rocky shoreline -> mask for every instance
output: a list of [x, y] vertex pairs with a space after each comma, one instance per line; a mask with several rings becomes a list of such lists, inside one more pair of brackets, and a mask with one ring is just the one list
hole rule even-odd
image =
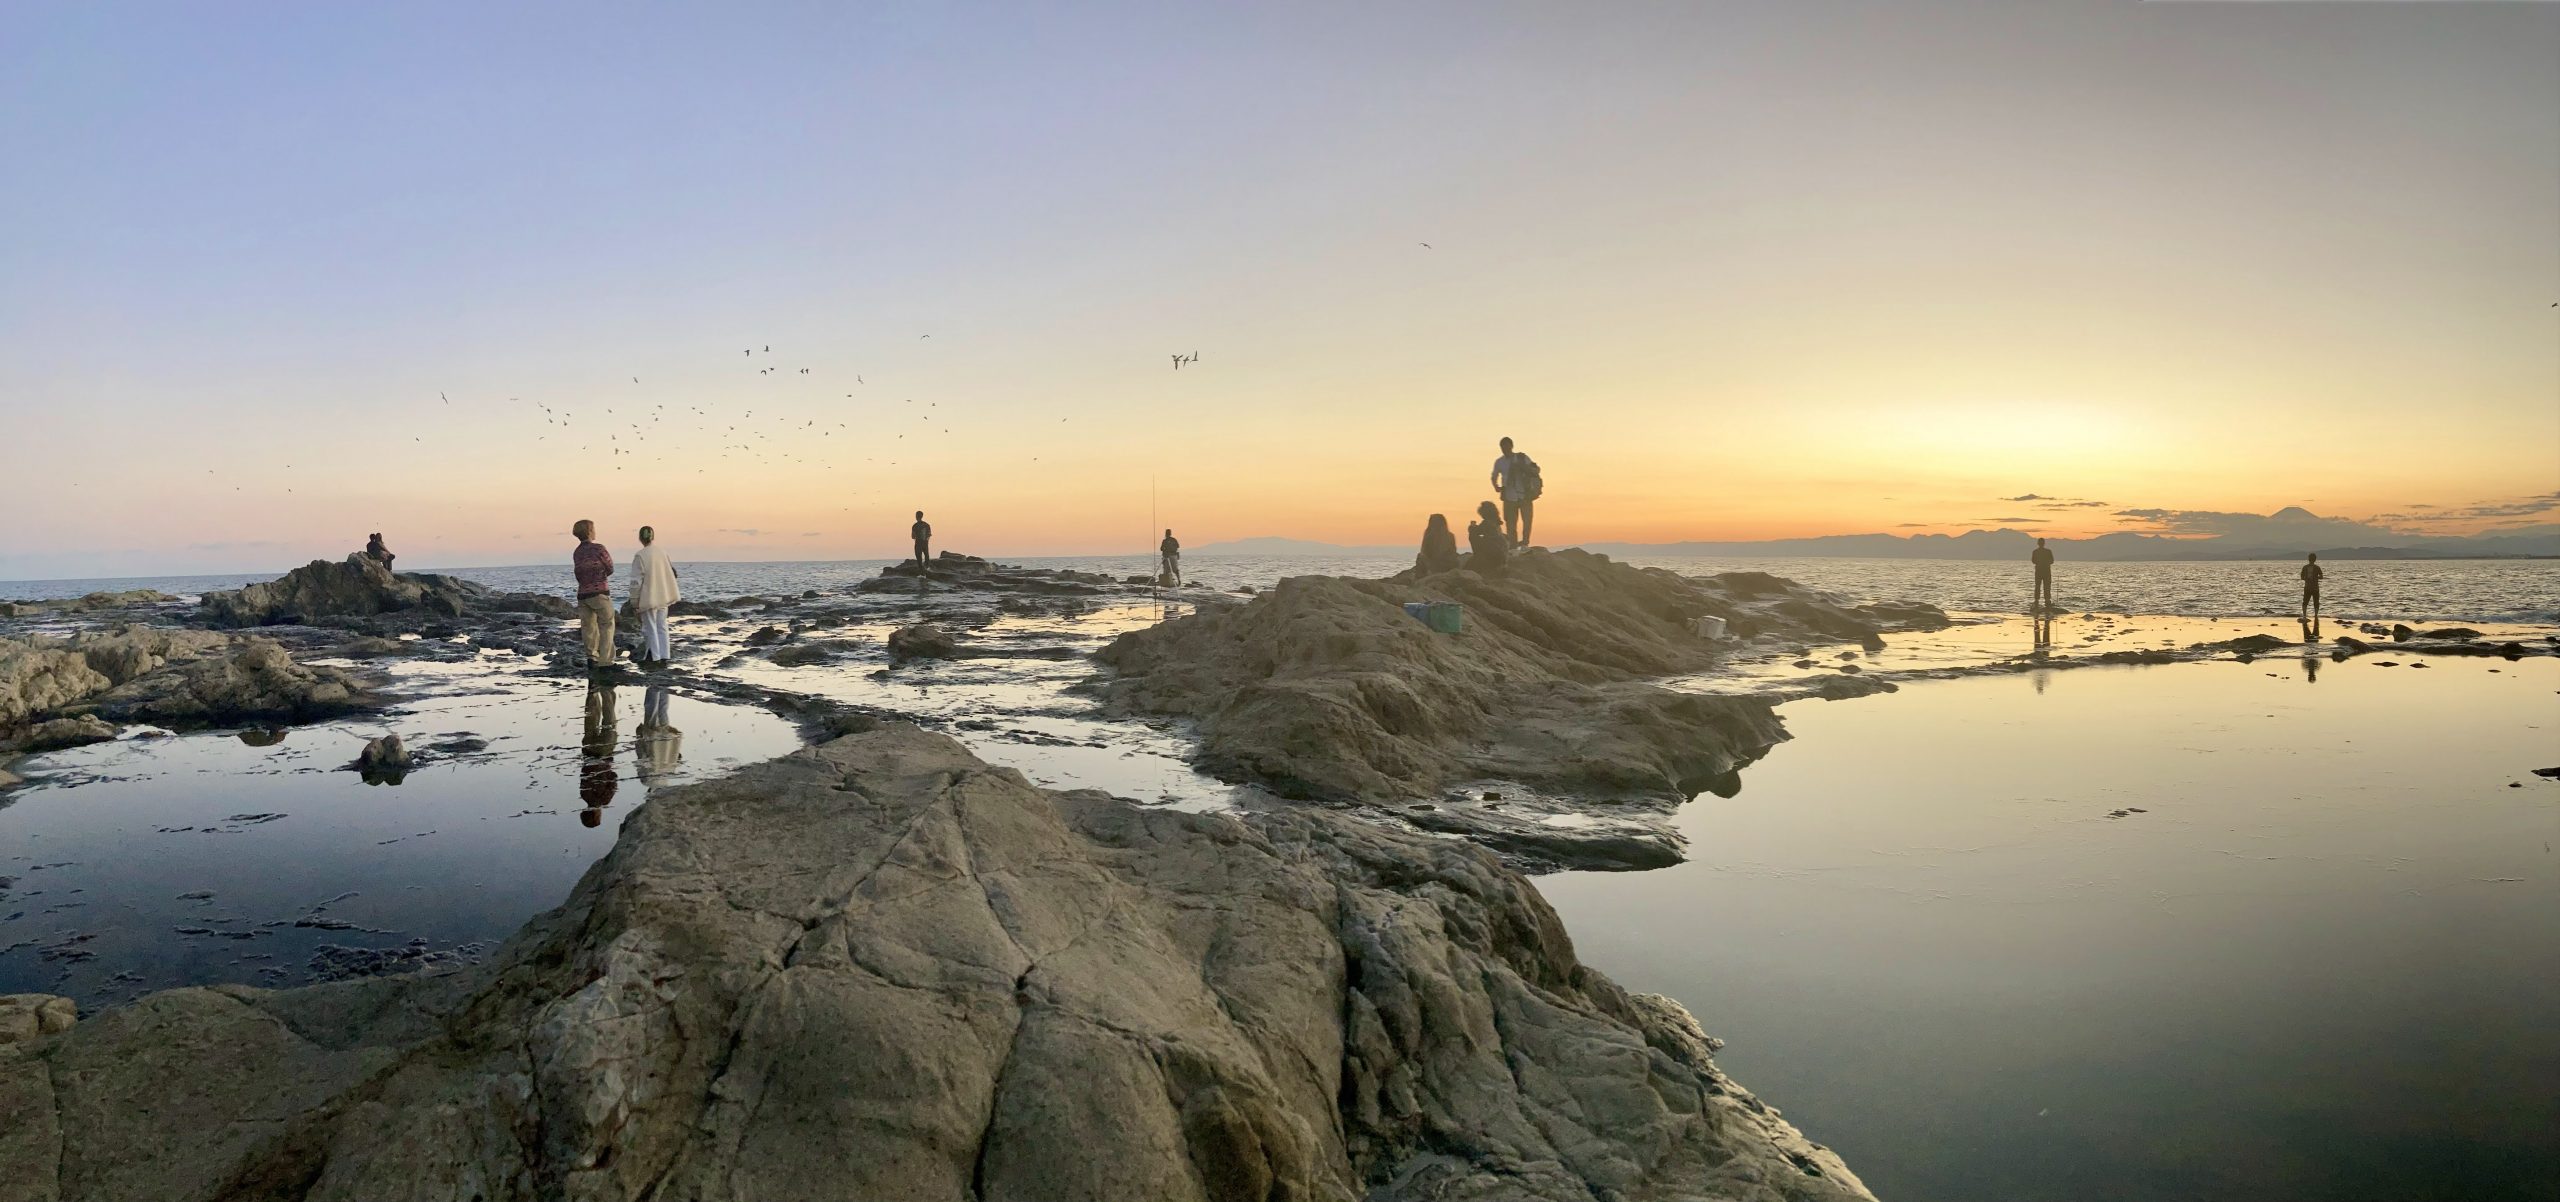
[[[1712, 1066], [1713, 1041], [1671, 1000], [1628, 993], [1576, 962], [1568, 936], [1519, 870], [1659, 867], [1685, 854], [1670, 815], [1699, 792], [1733, 795], [1741, 769], [1788, 735], [1773, 706], [1792, 697], [1854, 697], [1927, 675], [2279, 653], [2543, 656], [2560, 646], [2470, 631], [2361, 628], [2309, 649], [2262, 635], [1895, 671], [1879, 654], [1965, 630], [1928, 605], [1858, 605], [1757, 572], [1692, 579], [1571, 551], [1522, 555], [1500, 576], [1302, 577], [1234, 595], [951, 556], [826, 593], [689, 601], [677, 609], [680, 673], [608, 673], [782, 713], [818, 746], [711, 781], [654, 792], [561, 908], [535, 918], [487, 963], [275, 992], [235, 985], [169, 990], [73, 1023], [59, 998], [0, 998], [0, 1200], [639, 1197], [1866, 1198], [1854, 1175]], [[176, 729], [294, 723], [399, 704], [384, 664], [520, 655], [535, 674], [580, 675], [562, 599], [382, 570], [355, 556], [177, 609], [159, 593], [14, 606], [0, 632], [0, 770], [10, 756], [116, 737], [120, 723]], [[1049, 663], [1082, 674], [1046, 703], [1179, 732], [1203, 767], [1269, 800], [1203, 815], [1096, 791], [1044, 789], [879, 705], [801, 684], [848, 676], [949, 686], [979, 666]], [[1109, 641], [1065, 636], [1087, 614], [1143, 614]], [[1407, 604], [1459, 603], [1463, 629], [1435, 632]], [[946, 731], [1002, 731], [999, 720], [942, 716]]]
[[1145, 810], [1099, 794], [1049, 793], [939, 737], [895, 723], [652, 799], [561, 908], [534, 920], [488, 966], [278, 992], [230, 986], [177, 990], [0, 1048], [0, 1196], [13, 1199], [794, 1198], [1865, 1199], [1855, 1175], [1713, 1067], [1711, 1040], [1670, 1000], [1627, 993], [1586, 967], [1535, 890], [1480, 850], [1310, 810], [1233, 818]]
[[[1684, 852], [1670, 813], [1700, 792], [1733, 795], [1739, 770], [1787, 736], [1769, 697], [1700, 695], [1662, 688], [1662, 677], [1706, 671], [1753, 650], [1846, 641], [1876, 647], [1888, 633], [1945, 627], [1947, 615], [1927, 605], [1855, 606], [1759, 572], [1689, 578], [1576, 550], [1531, 550], [1491, 577], [1468, 569], [1387, 580], [1291, 577], [1245, 605], [1202, 612], [1122, 635], [1096, 657], [1116, 674], [1100, 688], [1114, 713], [1178, 715], [1198, 722], [1202, 765], [1220, 776], [1259, 783], [1286, 797], [1390, 813], [1409, 824], [1472, 838], [1529, 867], [1646, 868], [1677, 862]], [[1457, 602], [1465, 625], [1456, 635], [1433, 632], [1406, 612], [1407, 603]], [[1826, 696], [1850, 696], [1891, 688], [1884, 682], [1833, 677]], [[1697, 633], [1700, 618], [1723, 624], [1719, 638]], [[1502, 781], [1498, 789], [1452, 785]]]

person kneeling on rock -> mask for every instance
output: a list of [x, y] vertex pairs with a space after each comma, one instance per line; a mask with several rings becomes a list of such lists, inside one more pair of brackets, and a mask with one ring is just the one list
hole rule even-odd
[[1471, 555], [1467, 565], [1482, 575], [1501, 575], [1505, 570], [1511, 545], [1503, 527], [1501, 513], [1490, 500], [1479, 504], [1479, 520], [1469, 524], [1467, 532]]
[[386, 570], [390, 570], [396, 557], [393, 553], [389, 551], [381, 533], [375, 532], [370, 535], [369, 541], [364, 550], [366, 557], [382, 564]]

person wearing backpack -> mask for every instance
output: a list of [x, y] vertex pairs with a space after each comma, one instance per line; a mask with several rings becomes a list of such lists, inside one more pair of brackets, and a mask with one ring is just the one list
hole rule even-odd
[[1490, 480], [1501, 499], [1504, 528], [1514, 550], [1525, 550], [1530, 544], [1535, 502], [1543, 491], [1540, 468], [1528, 454], [1515, 451], [1512, 438], [1504, 437], [1499, 442], [1502, 453], [1494, 463]]

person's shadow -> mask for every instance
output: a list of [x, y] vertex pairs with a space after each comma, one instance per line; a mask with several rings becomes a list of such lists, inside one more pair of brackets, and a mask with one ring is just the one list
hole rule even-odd
[[592, 827], [600, 826], [603, 810], [612, 804], [618, 787], [618, 777], [613, 761], [617, 738], [617, 702], [614, 685], [608, 681], [591, 680], [586, 694], [579, 780], [579, 794], [583, 807], [578, 818], [583, 826]]

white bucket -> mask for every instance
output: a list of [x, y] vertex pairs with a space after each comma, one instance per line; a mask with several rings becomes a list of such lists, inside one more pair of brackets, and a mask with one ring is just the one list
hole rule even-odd
[[1727, 633], [1727, 623], [1725, 619], [1713, 616], [1701, 616], [1693, 619], [1691, 624], [1694, 635], [1707, 639], [1723, 639]]

